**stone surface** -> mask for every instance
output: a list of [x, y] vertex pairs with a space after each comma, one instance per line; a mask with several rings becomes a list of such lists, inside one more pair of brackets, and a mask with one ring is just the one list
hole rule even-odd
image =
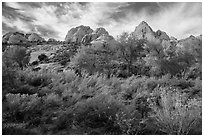
[[97, 46], [98, 47], [102, 46], [107, 45], [112, 48], [113, 48], [117, 45], [117, 41], [115, 40], [113, 36], [104, 34], [102, 35], [95, 40], [94, 40], [91, 42], [92, 46]]
[[28, 41], [33, 42], [43, 42], [46, 40], [40, 36], [36, 33], [32, 33], [30, 34], [25, 34], [28, 36], [26, 36], [28, 40]]
[[87, 34], [83, 37], [81, 42], [85, 44], [88, 44], [94, 40], [95, 40], [102, 35], [109, 35], [109, 33], [103, 28], [97, 28], [95, 31], [90, 34]]
[[57, 42], [57, 40], [53, 38], [50, 38], [46, 41], [49, 42]]
[[184, 39], [178, 41], [176, 46], [181, 50], [186, 52], [193, 53], [196, 57], [196, 54], [200, 53], [200, 51], [202, 55], [202, 39], [200, 39], [196, 37], [191, 35], [191, 36], [188, 37]]
[[27, 41], [27, 40], [24, 35], [23, 33], [15, 32], [11, 32], [7, 33], [3, 36], [2, 41], [4, 43], [13, 44], [26, 43]]
[[169, 36], [166, 34], [167, 33], [160, 30], [157, 30], [155, 34], [156, 38], [160, 39], [161, 40], [170, 40]]
[[85, 26], [81, 25], [81, 26], [76, 27], [69, 30], [65, 38], [65, 41], [68, 42], [78, 42], [76, 43], [81, 42], [82, 38], [87, 34], [89, 34], [93, 32], [93, 31], [89, 26]]
[[132, 32], [133, 36], [134, 36], [139, 39], [145, 39], [149, 41], [155, 40], [155, 39], [163, 41], [161, 40], [170, 40], [169, 36], [166, 33], [166, 32], [159, 30], [158, 29], [155, 33], [153, 30], [145, 21], [142, 21], [135, 29], [133, 33]]
[[134, 36], [139, 39], [144, 39], [148, 40], [153, 39], [155, 38], [155, 34], [151, 27], [144, 21], [142, 21], [135, 29], [133, 33], [133, 37]]

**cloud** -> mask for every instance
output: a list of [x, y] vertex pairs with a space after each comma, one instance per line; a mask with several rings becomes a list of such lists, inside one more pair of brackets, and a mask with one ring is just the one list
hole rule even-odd
[[68, 3], [27, 3], [19, 3], [12, 2], [8, 3], [3, 3], [2, 18], [3, 28], [3, 32], [10, 31], [11, 29], [25, 32], [26, 33], [31, 32], [35, 32], [39, 33], [44, 37], [48, 38], [53, 37], [60, 40], [64, 40], [65, 37], [68, 30], [79, 25], [85, 25], [89, 26], [93, 29], [96, 29], [98, 27], [104, 27], [109, 33], [115, 37], [125, 31], [132, 32], [139, 23], [144, 20], [155, 30], [159, 29], [164, 31], [171, 36], [174, 36], [178, 38], [184, 38], [190, 35], [198, 35], [202, 33], [202, 3], [145, 3], [141, 2], [137, 3], [104, 3], [100, 2], [96, 3], [93, 2], [89, 3], [74, 3], [76, 2]]

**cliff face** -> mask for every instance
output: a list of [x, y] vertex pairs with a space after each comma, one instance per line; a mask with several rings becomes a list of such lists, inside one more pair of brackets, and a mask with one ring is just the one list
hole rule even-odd
[[152, 29], [145, 21], [143, 21], [137, 26], [136, 27], [133, 33], [133, 36], [139, 39], [145, 39], [148, 40], [156, 38], [155, 37], [154, 31]]
[[162, 41], [163, 40], [170, 40], [169, 36], [166, 34], [167, 33], [160, 30], [157, 30], [155, 33], [153, 30], [145, 21], [142, 21], [135, 29], [133, 33], [133, 37], [134, 36], [139, 39], [145, 39], [147, 40], [158, 39]]

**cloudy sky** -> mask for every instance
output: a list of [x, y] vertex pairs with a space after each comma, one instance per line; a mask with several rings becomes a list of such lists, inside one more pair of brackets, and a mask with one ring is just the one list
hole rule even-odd
[[21, 3], [10, 2], [8, 3], [2, 3], [2, 34], [11, 31], [19, 31], [25, 33], [35, 32], [39, 34], [46, 39], [51, 37], [55, 38], [59, 40], [64, 40], [65, 36], [69, 29], [81, 25], [85, 25], [89, 26], [93, 29], [96, 29], [98, 27], [104, 27], [109, 33], [115, 37], [125, 31], [130, 32], [134, 31], [135, 27], [143, 20], [147, 22], [152, 28], [155, 31], [159, 29], [166, 32], [170, 36], [176, 37], [180, 39], [185, 38], [191, 35], [195, 35], [196, 36], [202, 33], [202, 3], [152, 3], [148, 2], [144, 3], [142, 2], [132, 3], [134, 2], [128, 3], [123, 2], [117, 3], [102, 3], [100, 2], [96, 3], [90, 2], [92, 3], [57, 3], [59, 2], [51, 3], [36, 3], [32, 2], [26, 3], [21, 2]]

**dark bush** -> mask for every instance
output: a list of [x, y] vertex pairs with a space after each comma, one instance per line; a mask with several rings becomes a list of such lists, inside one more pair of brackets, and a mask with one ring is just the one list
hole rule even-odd
[[42, 54], [38, 56], [39, 61], [44, 61], [48, 59], [48, 57], [44, 54]]

